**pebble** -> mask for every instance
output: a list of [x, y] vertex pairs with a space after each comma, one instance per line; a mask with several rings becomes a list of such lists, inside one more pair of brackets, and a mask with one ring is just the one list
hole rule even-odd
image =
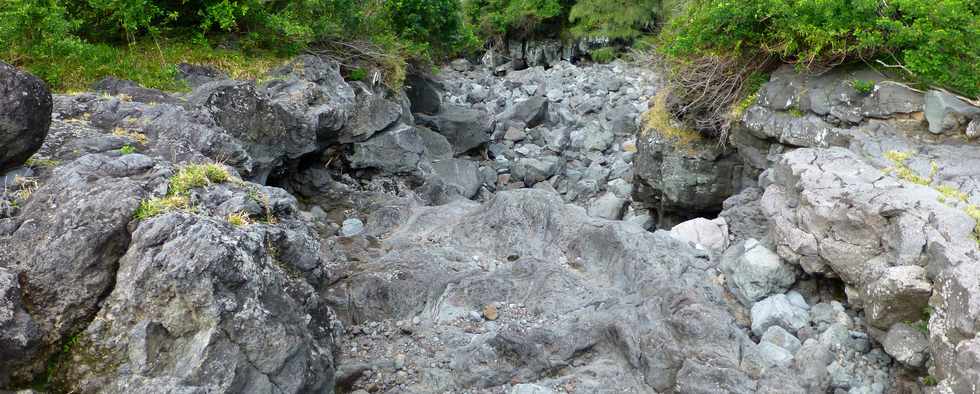
[[338, 235], [345, 237], [352, 237], [360, 234], [364, 232], [364, 225], [362, 221], [356, 218], [352, 218], [344, 221]]
[[483, 309], [483, 317], [488, 320], [493, 321], [497, 320], [498, 316], [498, 312], [497, 307], [493, 304], [486, 304]]

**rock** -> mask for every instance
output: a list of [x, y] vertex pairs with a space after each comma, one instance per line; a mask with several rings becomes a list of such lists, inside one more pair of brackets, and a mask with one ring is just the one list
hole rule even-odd
[[457, 59], [450, 62], [450, 67], [454, 70], [458, 72], [464, 72], [472, 70], [473, 66], [468, 59]]
[[570, 145], [573, 149], [577, 149], [583, 151], [594, 151], [603, 152], [611, 146], [615, 138], [613, 132], [597, 124], [589, 124], [587, 126], [573, 130], [570, 135]]
[[941, 134], [949, 132], [959, 132], [973, 119], [980, 118], [980, 108], [970, 105], [966, 103], [950, 93], [934, 90], [930, 90], [925, 95], [925, 117], [929, 125], [929, 132], [936, 134]]
[[968, 125], [966, 129], [966, 133], [967, 137], [972, 138], [980, 137], [980, 117], [971, 121]]
[[523, 181], [526, 185], [531, 186], [549, 179], [558, 172], [560, 164], [560, 159], [555, 156], [542, 156], [538, 158], [519, 158], [511, 169], [513, 178], [517, 180]]
[[352, 86], [356, 95], [356, 102], [346, 130], [341, 135], [339, 141], [345, 143], [364, 141], [373, 135], [394, 125], [400, 118], [402, 109], [399, 104], [386, 98], [382, 92], [374, 91], [361, 82], [352, 82]]
[[781, 294], [777, 294], [762, 300], [752, 305], [751, 312], [751, 316], [752, 322], [751, 326], [752, 332], [759, 336], [763, 335], [768, 328], [772, 326], [778, 326], [786, 330], [791, 333], [794, 333], [808, 323], [809, 318], [806, 309], [798, 305], [793, 304], [786, 295]]
[[484, 111], [450, 105], [446, 105], [439, 114], [432, 116], [419, 116], [418, 119], [429, 126], [435, 131], [445, 136], [452, 145], [457, 155], [481, 146], [490, 141], [490, 135], [489, 118]]
[[671, 233], [679, 239], [694, 243], [702, 246], [716, 255], [720, 254], [727, 249], [729, 237], [728, 232], [728, 227], [726, 221], [722, 218], [711, 220], [703, 218], [697, 218], [678, 224], [671, 229]]
[[339, 231], [339, 235], [345, 237], [351, 237], [359, 235], [364, 232], [364, 223], [360, 220], [356, 218], [352, 218], [344, 220], [342, 227]]
[[343, 139], [349, 141], [353, 137], [339, 133], [347, 126], [355, 110], [355, 106], [358, 99], [352, 87], [346, 83], [340, 73], [339, 63], [324, 60], [318, 57], [309, 55], [302, 55], [271, 73], [269, 81], [260, 86], [269, 97], [271, 102], [294, 118], [301, 119], [303, 127], [314, 131], [320, 143]]
[[718, 217], [725, 219], [731, 236], [735, 242], [751, 239], [756, 239], [767, 244], [769, 229], [769, 221], [759, 202], [763, 192], [762, 188], [750, 187], [723, 201], [722, 210]]
[[415, 127], [402, 125], [393, 129], [383, 132], [364, 142], [353, 144], [353, 153], [349, 158], [351, 167], [357, 169], [373, 168], [388, 174], [410, 174], [416, 172], [425, 150], [423, 139], [419, 135]]
[[498, 314], [497, 307], [493, 304], [488, 304], [484, 306], [482, 313], [483, 316], [486, 320], [493, 321], [497, 320]]
[[442, 100], [440, 90], [436, 81], [427, 76], [411, 74], [406, 79], [406, 93], [411, 103], [411, 109], [412, 113], [435, 114], [439, 113], [442, 108]]
[[446, 159], [432, 162], [432, 167], [434, 172], [433, 175], [441, 179], [443, 183], [456, 189], [460, 195], [466, 198], [471, 198], [475, 196], [483, 183], [478, 164], [474, 161], [461, 159]]
[[522, 129], [516, 128], [508, 128], [504, 135], [504, 140], [509, 141], [516, 142], [521, 141], [527, 138], [527, 134]]
[[0, 174], [19, 166], [24, 163], [42, 146], [51, 124], [52, 96], [43, 81], [4, 62], [0, 62]]
[[162, 103], [175, 104], [180, 103], [178, 99], [160, 90], [143, 87], [134, 81], [118, 79], [110, 76], [102, 79], [93, 83], [91, 87], [93, 91], [107, 95], [118, 96], [124, 101], [133, 101], [147, 103]]
[[611, 193], [605, 193], [594, 201], [589, 207], [588, 210], [589, 215], [595, 217], [610, 220], [620, 220], [622, 217], [626, 202], [624, 199], [617, 197]]
[[792, 353], [790, 351], [770, 342], [760, 342], [756, 349], [756, 350], [767, 364], [769, 366], [790, 367], [793, 363], [794, 358]]
[[912, 368], [922, 367], [928, 354], [928, 341], [925, 334], [905, 323], [895, 323], [888, 331], [882, 343], [884, 350], [898, 361]]
[[211, 66], [185, 63], [181, 63], [177, 65], [178, 77], [186, 82], [191, 88], [195, 88], [207, 83], [228, 78], [227, 74], [220, 70]]
[[755, 302], [774, 294], [781, 294], [790, 288], [796, 280], [796, 275], [793, 267], [781, 261], [778, 255], [771, 251], [754, 239], [750, 239], [734, 245], [726, 251], [721, 258], [720, 267], [727, 277], [729, 285], [733, 292], [745, 306], [751, 307]]
[[707, 140], [688, 142], [677, 141], [654, 130], [644, 130], [638, 138], [638, 150], [634, 164], [634, 200], [643, 207], [656, 212], [655, 216], [660, 218], [658, 226], [669, 227], [681, 222], [698, 217], [714, 217], [721, 211], [722, 203], [739, 189], [741, 174], [737, 155]]
[[[21, 363], [34, 358], [37, 352], [37, 347], [40, 343], [42, 334], [37, 324], [24, 307], [22, 289], [18, 281], [17, 272], [0, 266], [0, 354], [4, 355], [6, 362], [0, 365], [0, 387], [10, 387], [11, 374], [16, 366]], [[15, 377], [24, 382], [28, 377], [26, 376]]]
[[794, 336], [778, 325], [774, 325], [769, 327], [761, 337], [761, 342], [765, 342], [770, 343], [788, 351], [790, 354], [794, 354], [799, 350], [802, 345], [799, 339]]
[[510, 394], [552, 394], [555, 392], [553, 390], [534, 384], [517, 384], [511, 389]]
[[12, 367], [22, 376], [30, 376], [44, 370], [47, 356], [57, 349], [66, 337], [83, 329], [97, 312], [104, 296], [116, 281], [116, 264], [129, 247], [130, 239], [127, 227], [153, 179], [154, 161], [140, 153], [113, 158], [102, 155], [88, 155], [55, 169], [53, 175], [34, 193], [17, 220], [18, 224], [13, 234], [0, 241], [4, 246], [0, 252], [0, 265], [23, 272], [20, 291], [41, 336], [36, 358], [20, 359]]
[[445, 137], [425, 127], [417, 126], [416, 130], [424, 145], [424, 156], [431, 161], [435, 160], [448, 159], [452, 158], [454, 156], [453, 147]]
[[840, 302], [832, 301], [829, 303], [820, 303], [813, 306], [810, 311], [810, 320], [818, 332], [822, 332], [832, 325], [837, 324], [841, 324], [849, 328], [853, 325], [852, 319], [848, 316], [844, 307]]
[[896, 323], [907, 321], [915, 321], [921, 319], [932, 292], [932, 286], [926, 277], [926, 271], [922, 267], [914, 266], [901, 266], [886, 268], [880, 279], [867, 285], [865, 302], [868, 322], [873, 326], [885, 329]]
[[549, 101], [545, 96], [535, 95], [524, 101], [515, 104], [509, 111], [502, 115], [503, 118], [524, 123], [529, 128], [534, 128], [546, 122], [547, 120], [549, 105]]

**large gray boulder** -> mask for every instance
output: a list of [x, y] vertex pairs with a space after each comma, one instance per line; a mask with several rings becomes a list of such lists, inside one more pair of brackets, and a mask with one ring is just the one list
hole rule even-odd
[[[23, 291], [18, 280], [18, 272], [14, 269], [0, 267], [0, 353], [4, 358], [5, 362], [0, 364], [0, 387], [9, 387], [11, 375], [18, 364], [36, 357], [42, 334], [33, 318], [26, 310], [23, 300]], [[27, 376], [19, 376], [20, 381], [26, 380]]]
[[52, 96], [43, 81], [0, 60], [0, 174], [22, 164], [41, 147], [50, 127], [52, 110]]
[[420, 114], [417, 119], [423, 124], [446, 137], [453, 146], [456, 156], [481, 146], [490, 141], [491, 133], [489, 116], [485, 111], [446, 104], [438, 114], [430, 116]]
[[400, 118], [402, 109], [399, 104], [386, 98], [383, 91], [377, 91], [360, 82], [353, 82], [352, 86], [356, 94], [356, 101], [351, 119], [347, 128], [340, 136], [339, 142], [346, 143], [366, 140], [376, 133], [381, 131], [395, 124]]
[[24, 214], [16, 218], [16, 229], [10, 236], [0, 238], [0, 266], [22, 273], [21, 291], [24, 301], [41, 337], [33, 358], [9, 359], [19, 378], [29, 377], [44, 371], [47, 356], [58, 350], [65, 339], [83, 329], [99, 310], [102, 299], [117, 281], [115, 271], [119, 260], [129, 246], [128, 225], [153, 180], [161, 181], [163, 173], [155, 174], [155, 162], [147, 156], [133, 154], [114, 158], [102, 155], [89, 155], [56, 169], [50, 179], [34, 193], [24, 209]]
[[720, 265], [722, 271], [726, 274], [729, 285], [733, 292], [745, 306], [751, 307], [755, 302], [774, 294], [783, 293], [790, 288], [796, 280], [796, 270], [792, 266], [781, 261], [780, 257], [753, 238], [734, 245], [723, 253]]
[[950, 132], [961, 133], [971, 121], [980, 118], [980, 108], [967, 103], [955, 96], [947, 92], [931, 90], [925, 94], [925, 117], [929, 125], [929, 132], [936, 134], [941, 134]]
[[465, 198], [472, 198], [476, 195], [483, 183], [479, 171], [478, 165], [475, 161], [460, 159], [445, 159], [432, 162], [433, 176], [440, 179], [444, 184], [455, 188], [458, 193]]
[[925, 334], [907, 324], [902, 323], [893, 325], [888, 331], [882, 343], [884, 350], [899, 362], [913, 368], [917, 368], [923, 366], [928, 354], [928, 342]]
[[309, 55], [301, 55], [285, 65], [271, 72], [269, 80], [261, 84], [260, 88], [267, 94], [271, 102], [294, 118], [299, 119], [305, 127], [315, 132], [319, 142], [338, 140], [341, 131], [348, 123], [353, 114], [358, 99], [353, 89], [341, 76], [339, 64]]
[[414, 126], [399, 125], [389, 130], [385, 131], [364, 142], [353, 144], [353, 153], [349, 158], [351, 167], [357, 169], [373, 168], [389, 174], [409, 174], [417, 172], [425, 150], [425, 145]]

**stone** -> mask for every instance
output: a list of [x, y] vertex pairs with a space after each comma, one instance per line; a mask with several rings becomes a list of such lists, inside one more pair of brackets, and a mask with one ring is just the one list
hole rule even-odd
[[752, 322], [751, 327], [753, 333], [760, 336], [764, 334], [767, 329], [772, 326], [778, 326], [786, 330], [791, 333], [794, 333], [808, 323], [809, 317], [805, 309], [790, 302], [786, 295], [780, 294], [776, 294], [753, 304], [751, 310], [751, 318]]
[[364, 232], [364, 223], [359, 219], [355, 218], [345, 219], [340, 230], [339, 231], [339, 235], [345, 237], [351, 237], [359, 235]]
[[203, 65], [184, 63], [177, 64], [178, 77], [187, 83], [191, 88], [195, 88], [207, 83], [228, 78], [227, 74], [217, 68], [207, 65]]
[[605, 193], [590, 204], [588, 211], [589, 215], [595, 217], [610, 220], [620, 220], [622, 217], [624, 209], [627, 201], [618, 197], [611, 193]]
[[790, 367], [792, 365], [794, 358], [792, 353], [786, 349], [769, 342], [760, 342], [756, 349], [756, 350], [770, 367], [771, 366]]
[[386, 98], [383, 91], [375, 91], [359, 81], [351, 83], [356, 96], [354, 108], [346, 128], [341, 135], [339, 141], [343, 143], [357, 142], [366, 140], [376, 133], [386, 129], [395, 124], [401, 116], [403, 110], [399, 104]]
[[417, 119], [445, 137], [453, 145], [455, 154], [461, 154], [483, 145], [490, 141], [491, 133], [489, 118], [486, 112], [452, 105], [445, 105], [439, 114], [431, 116], [418, 115]]
[[50, 126], [53, 102], [51, 94], [43, 81], [0, 60], [0, 174], [23, 164], [42, 146]]
[[450, 62], [450, 67], [454, 70], [458, 72], [464, 72], [472, 70], [473, 66], [468, 59], [457, 59]]
[[424, 142], [415, 127], [402, 125], [394, 129], [383, 132], [364, 142], [353, 144], [353, 153], [349, 158], [351, 167], [357, 169], [373, 168], [389, 174], [410, 174], [418, 171], [419, 164], [425, 151]]
[[934, 90], [931, 90], [925, 93], [925, 117], [929, 125], [929, 131], [934, 134], [941, 134], [949, 132], [960, 132], [972, 119], [980, 117], [980, 108], [968, 104], [952, 94], [946, 92]]
[[971, 138], [975, 138], [980, 137], [980, 117], [971, 120], [966, 129], [966, 133], [967, 137]]
[[432, 162], [433, 175], [441, 180], [444, 184], [455, 188], [462, 197], [466, 198], [471, 198], [475, 196], [483, 183], [478, 164], [474, 161], [462, 159], [445, 159]]
[[442, 93], [438, 83], [432, 77], [416, 74], [410, 74], [406, 79], [406, 93], [411, 103], [411, 110], [413, 113], [434, 114], [438, 113], [442, 108]]
[[720, 266], [727, 277], [729, 285], [733, 292], [745, 306], [750, 307], [754, 303], [771, 295], [783, 293], [791, 287], [797, 278], [793, 267], [783, 262], [779, 256], [754, 239], [750, 239], [736, 244], [722, 254]]
[[486, 320], [493, 321], [497, 320], [498, 316], [498, 312], [497, 307], [493, 304], [488, 304], [483, 307], [482, 314]]
[[832, 301], [829, 303], [819, 303], [813, 306], [810, 311], [810, 320], [812, 324], [819, 332], [823, 332], [830, 326], [836, 324], [842, 324], [846, 327], [851, 327], [853, 323], [852, 319], [848, 316], [844, 307], [840, 302]]
[[114, 96], [120, 96], [122, 100], [149, 103], [168, 103], [173, 104], [179, 101], [175, 98], [162, 91], [156, 89], [144, 88], [134, 81], [124, 80], [109, 76], [102, 79], [92, 84], [93, 91]]
[[609, 148], [613, 142], [616, 136], [612, 132], [597, 124], [589, 124], [587, 126], [573, 130], [570, 135], [570, 146], [574, 149], [585, 151], [595, 151], [602, 152]]
[[724, 218], [711, 220], [703, 218], [697, 218], [678, 224], [671, 229], [671, 234], [680, 239], [700, 245], [717, 255], [722, 253], [727, 249], [729, 240], [728, 227]]
[[790, 354], [794, 354], [799, 350], [802, 345], [799, 339], [785, 330], [785, 329], [777, 325], [773, 325], [768, 328], [761, 337], [761, 342], [765, 342], [770, 343], [788, 351]]
[[504, 139], [508, 141], [516, 142], [521, 141], [527, 138], [527, 134], [522, 129], [516, 128], [508, 128], [504, 135]]
[[531, 186], [549, 179], [557, 173], [560, 165], [558, 156], [542, 156], [537, 158], [522, 158], [517, 160], [511, 170], [514, 179], [521, 180], [527, 185]]
[[901, 363], [912, 368], [922, 367], [927, 357], [929, 343], [924, 333], [904, 323], [895, 323], [888, 331], [882, 343], [884, 351]]
[[422, 140], [424, 147], [424, 156], [431, 161], [452, 158], [454, 155], [453, 147], [444, 136], [425, 127], [418, 126], [416, 128], [416, 132]]
[[880, 279], [869, 284], [866, 293], [865, 304], [868, 323], [876, 327], [885, 329], [896, 323], [907, 321], [916, 321], [922, 318], [933, 290], [931, 284], [926, 277], [926, 271], [922, 267], [914, 266], [888, 267]]
[[510, 390], [509, 394], [552, 394], [556, 393], [552, 390], [535, 384], [517, 384]]
[[501, 117], [523, 123], [529, 128], [534, 128], [546, 122], [548, 117], [549, 101], [545, 96], [535, 95], [522, 102], [517, 103]]
[[[0, 267], [0, 354], [4, 355], [6, 362], [0, 365], [0, 387], [9, 387], [12, 374], [17, 364], [34, 358], [41, 340], [42, 333], [37, 324], [24, 307], [22, 290], [17, 278], [17, 272], [8, 268]], [[14, 377], [21, 381], [27, 380], [27, 376]]]

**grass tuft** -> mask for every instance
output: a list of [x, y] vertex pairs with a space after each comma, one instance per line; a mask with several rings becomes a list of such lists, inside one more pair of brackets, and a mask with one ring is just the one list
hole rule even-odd
[[230, 179], [229, 172], [222, 166], [217, 164], [209, 163], [207, 164], [196, 164], [188, 165], [180, 169], [170, 181], [170, 186], [168, 192], [169, 195], [185, 195], [192, 189], [208, 186], [212, 184], [224, 183]]
[[656, 95], [653, 100], [653, 105], [643, 115], [643, 133], [645, 134], [651, 131], [655, 132], [673, 141], [676, 147], [688, 147], [695, 143], [700, 142], [704, 140], [704, 136], [695, 130], [684, 127], [675, 120], [669, 111], [667, 103], [668, 91], [664, 90]]
[[227, 216], [227, 221], [232, 225], [236, 227], [244, 227], [250, 225], [252, 222], [250, 216], [246, 212], [242, 211], [236, 213], [232, 213]]

